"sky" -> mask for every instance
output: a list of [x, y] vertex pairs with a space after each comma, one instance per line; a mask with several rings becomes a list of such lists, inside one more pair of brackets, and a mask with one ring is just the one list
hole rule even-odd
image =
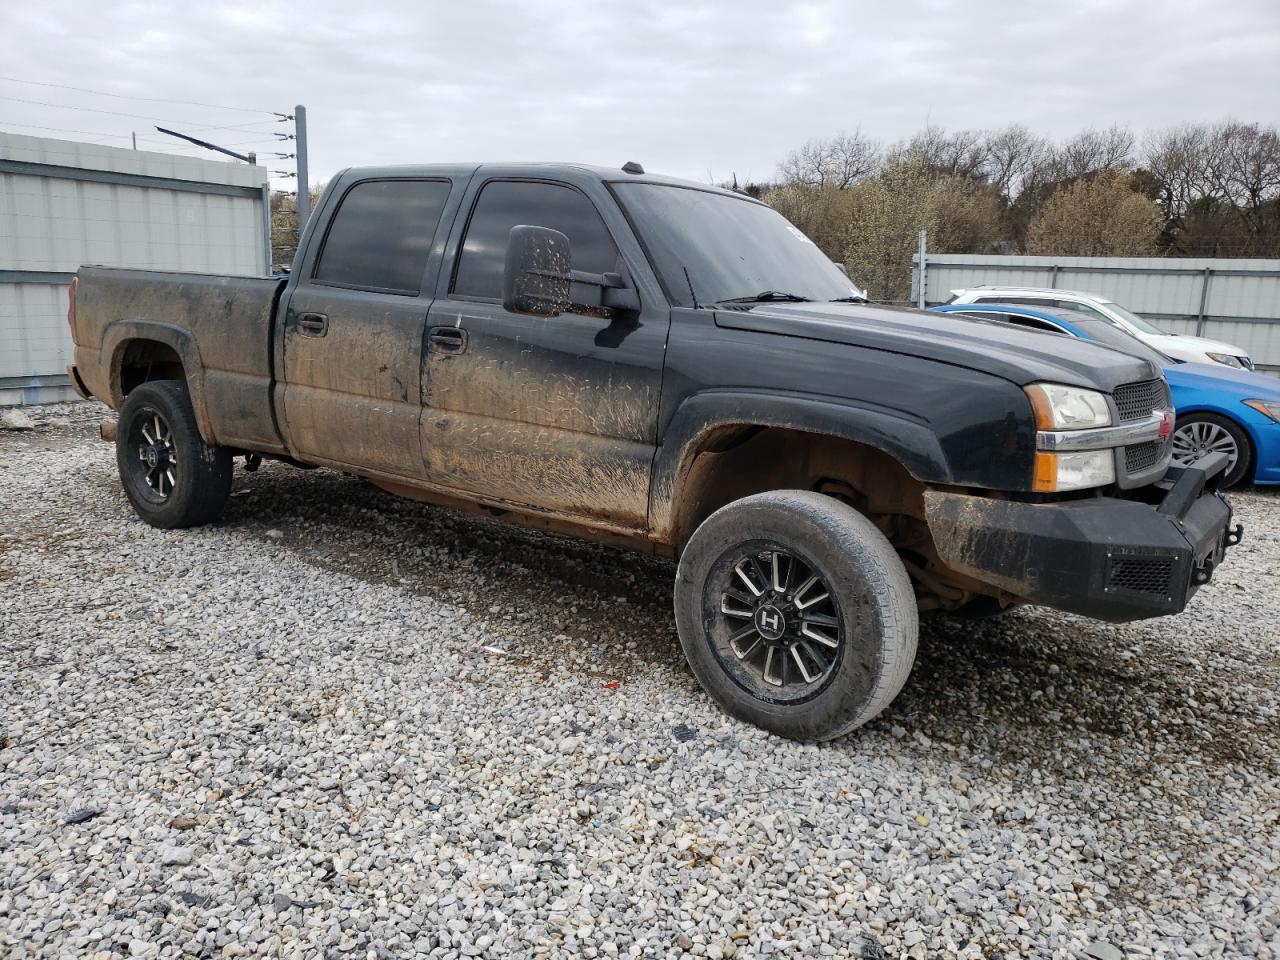
[[[363, 3], [104, 0], [7, 0], [0, 32], [0, 131], [128, 146], [135, 131], [141, 148], [214, 156], [156, 134], [156, 122], [241, 150], [294, 152], [271, 135], [292, 128], [269, 114], [307, 105], [312, 183], [352, 165], [459, 161], [558, 160], [617, 165], [635, 159], [649, 170], [700, 180], [766, 180], [789, 151], [809, 140], [857, 129], [888, 144], [929, 124], [947, 129], [994, 128], [1018, 122], [1053, 138], [1119, 123], [1141, 131], [1188, 121], [1280, 121], [1280, 0], [988, 0], [782, 3], [763, 0], [576, 2], [565, 0], [367, 0]], [[294, 161], [272, 158], [270, 168], [288, 172]]]

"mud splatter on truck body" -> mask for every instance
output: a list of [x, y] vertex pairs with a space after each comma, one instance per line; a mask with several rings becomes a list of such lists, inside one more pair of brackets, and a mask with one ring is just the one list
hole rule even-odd
[[[1178, 611], [1237, 540], [1212, 467], [1167, 472], [1167, 440], [1154, 433], [1169, 411], [1147, 409], [1121, 424], [1113, 392], [1158, 384], [1160, 372], [1146, 359], [1079, 340], [977, 320], [866, 304], [843, 274], [776, 213], [740, 194], [644, 173], [560, 164], [357, 168], [337, 175], [307, 226], [288, 277], [256, 279], [82, 267], [69, 316], [77, 349], [72, 381], [119, 410], [139, 385], [168, 380], [167, 396], [188, 396], [205, 449], [340, 469], [401, 495], [480, 511], [544, 528], [685, 558], [717, 515], [778, 491], [803, 493], [774, 505], [879, 537], [920, 609], [1031, 602], [1117, 621]], [[804, 561], [777, 548], [776, 538], [754, 553], [774, 557], [770, 591], [745, 572], [701, 622], [756, 615], [738, 604], [748, 588], [764, 625], [803, 622], [805, 601], [792, 608], [782, 569]], [[1031, 398], [1047, 384], [1097, 419], [1083, 434], [1045, 421]], [[1072, 464], [1070, 448], [1100, 469], [1096, 483], [1056, 485]], [[1140, 441], [1160, 448], [1131, 473], [1122, 444]], [[842, 622], [837, 611], [822, 614], [827, 628]]]

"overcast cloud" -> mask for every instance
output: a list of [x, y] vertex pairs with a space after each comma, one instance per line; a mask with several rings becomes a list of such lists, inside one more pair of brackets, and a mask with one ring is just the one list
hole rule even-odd
[[[464, 160], [574, 160], [613, 165], [635, 158], [651, 170], [699, 179], [768, 178], [786, 152], [808, 139], [854, 128], [890, 142], [931, 122], [949, 129], [1022, 123], [1051, 137], [1120, 122], [1140, 129], [1230, 117], [1276, 124], [1280, 118], [1280, 0], [1029, 3], [1025, 0], [869, 3], [680, 2], [572, 3], [566, 0], [336, 3], [129, 2], [8, 0], [0, 29], [0, 76], [144, 97], [180, 99], [285, 111], [298, 101], [308, 105], [313, 182], [351, 164]], [[126, 145], [131, 131], [153, 138], [149, 120], [21, 102], [37, 101], [144, 115], [241, 149], [270, 149], [272, 124], [249, 114], [173, 104], [136, 102], [0, 79], [0, 130]], [[150, 138], [139, 146], [181, 150]]]

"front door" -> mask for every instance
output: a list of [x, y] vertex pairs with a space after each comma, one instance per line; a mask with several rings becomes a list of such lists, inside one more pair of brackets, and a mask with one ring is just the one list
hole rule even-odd
[[649, 304], [637, 314], [609, 318], [602, 313], [572, 312], [545, 319], [506, 312], [500, 300], [507, 238], [512, 226], [523, 224], [551, 227], [569, 236], [573, 269], [591, 272], [628, 271], [612, 235], [589, 197], [572, 186], [550, 181], [493, 179], [480, 186], [460, 246], [454, 275], [430, 309], [421, 446], [428, 476], [441, 484], [473, 494], [638, 530], [646, 525], [650, 471], [655, 450], [662, 367], [669, 320], [667, 305]]
[[380, 179], [357, 182], [343, 194], [309, 276], [296, 278], [283, 316], [283, 429], [293, 455], [309, 460], [322, 460], [409, 478], [422, 476], [420, 436], [422, 346], [431, 290], [427, 280], [436, 232], [452, 186], [449, 180]]

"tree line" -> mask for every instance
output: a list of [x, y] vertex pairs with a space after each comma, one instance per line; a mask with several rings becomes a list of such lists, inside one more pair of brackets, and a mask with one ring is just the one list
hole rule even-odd
[[[858, 130], [808, 142], [786, 156], [771, 182], [746, 185], [743, 190], [781, 211], [878, 300], [907, 300], [918, 230], [926, 230], [933, 252], [1105, 256], [1280, 257], [1280, 134], [1275, 126], [1230, 121], [1214, 124], [1185, 124], [1138, 135], [1124, 126], [1086, 130], [1057, 142], [1017, 124], [997, 130], [947, 130], [932, 125], [904, 140], [885, 145]], [[298, 242], [295, 196], [272, 193], [273, 261], [288, 265]], [[324, 188], [319, 183], [311, 189], [313, 210]]]
[[1280, 257], [1280, 137], [1275, 126], [1230, 121], [1214, 124], [1187, 124], [1138, 135], [1124, 126], [1087, 130], [1056, 142], [1017, 124], [998, 130], [947, 130], [931, 126], [902, 141], [885, 145], [857, 130], [807, 143], [787, 155], [771, 183], [747, 185], [744, 189], [782, 212], [878, 299], [903, 300], [909, 296], [911, 259], [921, 228], [929, 233], [929, 249], [935, 252], [1107, 256]]

